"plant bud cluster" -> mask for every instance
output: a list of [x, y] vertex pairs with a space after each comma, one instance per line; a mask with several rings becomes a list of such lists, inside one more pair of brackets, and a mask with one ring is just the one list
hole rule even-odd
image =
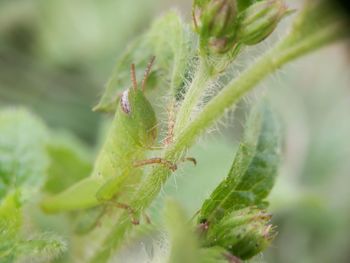
[[229, 252], [238, 257], [244, 260], [252, 257], [264, 250], [271, 242], [275, 235], [273, 227], [269, 222], [272, 216], [259, 209], [250, 207], [240, 210], [234, 211], [224, 217], [219, 221], [214, 224], [207, 222], [207, 227], [205, 231], [201, 236], [205, 241], [204, 242], [205, 246], [210, 247], [220, 247], [224, 248]]
[[207, 48], [210, 53], [225, 53], [232, 49], [236, 44], [253, 45], [258, 44], [270, 35], [274, 30], [280, 21], [289, 11], [282, 0], [267, 0], [254, 3], [244, 10], [238, 10], [236, 0], [194, 0], [193, 7], [193, 20], [195, 31], [199, 34], [200, 38], [201, 48]]

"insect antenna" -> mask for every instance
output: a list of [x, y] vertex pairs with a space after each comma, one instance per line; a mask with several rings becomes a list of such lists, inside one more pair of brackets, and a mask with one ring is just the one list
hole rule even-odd
[[135, 92], [137, 89], [137, 84], [136, 75], [135, 68], [135, 64], [131, 64], [131, 75], [132, 85]]
[[148, 64], [144, 74], [144, 78], [143, 78], [141, 87], [142, 91], [144, 91], [147, 80], [149, 76], [150, 72], [155, 60], [155, 56], [152, 56], [152, 57], [149, 63]]

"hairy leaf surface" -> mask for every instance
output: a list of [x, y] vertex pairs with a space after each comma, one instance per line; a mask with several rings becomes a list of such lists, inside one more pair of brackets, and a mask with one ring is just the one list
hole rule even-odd
[[22, 194], [25, 199], [31, 192], [35, 192], [44, 183], [48, 161], [45, 147], [48, 137], [47, 129], [40, 120], [30, 113], [23, 109], [8, 109], [0, 111], [0, 198], [3, 198], [10, 190], [18, 188], [23, 188]]
[[47, 148], [50, 159], [50, 163], [48, 169], [48, 177], [45, 186], [45, 190], [50, 193], [54, 194], [64, 190], [78, 181], [89, 175], [92, 169], [92, 165], [85, 146], [74, 137], [66, 134], [62, 135], [53, 136], [48, 145]]
[[240, 145], [229, 173], [225, 180], [214, 190], [209, 199], [205, 201], [202, 207], [200, 215], [200, 220], [218, 220], [228, 213], [234, 210], [253, 205], [264, 206], [264, 200], [272, 189], [275, 179], [280, 159], [280, 127], [278, 121], [270, 109], [265, 106], [258, 106], [251, 114], [248, 120], [243, 141]]

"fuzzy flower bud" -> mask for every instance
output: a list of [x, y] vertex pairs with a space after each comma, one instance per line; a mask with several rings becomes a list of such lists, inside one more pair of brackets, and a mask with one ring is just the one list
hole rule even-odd
[[209, 226], [206, 238], [207, 245], [212, 246], [219, 246], [226, 249], [234, 255], [242, 259], [248, 259], [259, 253], [267, 247], [275, 236], [273, 228], [269, 223], [271, 216], [260, 210], [248, 208], [236, 211], [235, 211], [221, 219], [216, 225]]
[[200, 251], [200, 258], [203, 260], [199, 262], [206, 262], [225, 263], [241, 263], [241, 260], [236, 257], [235, 256], [230, 254], [227, 250], [221, 247], [216, 246], [216, 247], [205, 248], [201, 248]]
[[236, 25], [237, 11], [236, 0], [195, 0], [193, 6], [193, 19], [195, 30], [200, 36], [201, 40], [207, 45], [213, 47], [214, 52], [226, 52], [227, 48], [231, 46], [234, 38]]
[[282, 0], [265, 0], [254, 4], [247, 8], [244, 12], [240, 14], [239, 19], [239, 23], [237, 35], [237, 40], [242, 43], [246, 45], [253, 45], [257, 44], [262, 41], [270, 35], [274, 30], [277, 26], [281, 19], [288, 13], [288, 9]]

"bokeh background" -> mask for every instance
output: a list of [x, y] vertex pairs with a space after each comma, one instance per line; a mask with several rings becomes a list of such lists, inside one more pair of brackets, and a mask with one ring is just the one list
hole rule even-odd
[[[350, 262], [350, 94], [349, 45], [342, 43], [332, 45], [291, 64], [263, 83], [250, 97], [240, 104], [234, 114], [229, 114], [225, 119], [225, 124], [204, 137], [197, 146], [192, 149], [190, 155], [196, 157], [199, 163], [196, 168], [185, 165], [169, 181], [159, 199], [151, 209], [152, 216], [157, 217], [162, 204], [161, 199], [167, 195], [173, 196], [183, 204], [190, 214], [194, 213], [214, 187], [227, 173], [240, 137], [248, 105], [264, 93], [283, 118], [285, 130], [285, 142], [283, 160], [278, 180], [270, 197], [271, 207], [279, 234], [272, 247], [264, 254], [255, 258], [256, 262], [310, 263], [315, 262]], [[190, 19], [190, 1], [150, 0], [73, 0], [0, 0], [0, 106], [25, 106], [43, 118], [53, 130], [63, 130], [72, 134], [93, 151], [96, 147], [101, 125], [107, 117], [90, 111], [101, 94], [118, 55], [131, 39], [145, 30], [154, 17], [173, 7], [180, 9], [185, 19]], [[271, 45], [288, 27], [291, 19], [286, 19], [270, 39], [241, 56], [237, 62], [241, 68]], [[296, 7], [303, 1], [291, 1], [290, 5]]]

